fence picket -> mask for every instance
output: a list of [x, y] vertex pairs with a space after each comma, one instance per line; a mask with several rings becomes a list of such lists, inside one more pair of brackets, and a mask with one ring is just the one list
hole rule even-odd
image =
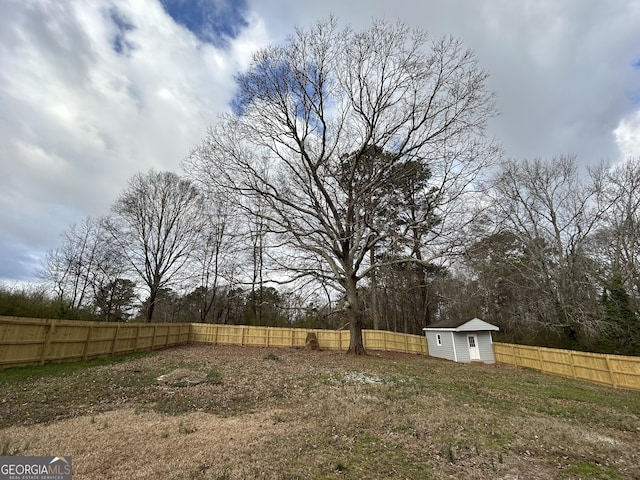
[[40, 361], [41, 365], [45, 363], [51, 340], [54, 330], [55, 330], [56, 322], [52, 320], [47, 328], [47, 332], [46, 339], [43, 346], [42, 355]]
[[87, 329], [87, 334], [83, 349], [82, 359], [86, 360], [88, 359], [90, 344], [92, 340], [93, 327], [89, 326]]
[[614, 387], [618, 387], [614, 370], [612, 368], [610, 355], [606, 355], [605, 357], [608, 370], [611, 381], [611, 383]]
[[573, 354], [569, 350], [568, 354], [570, 369], [572, 378], [576, 379], [577, 377], [574, 360], [573, 358]]

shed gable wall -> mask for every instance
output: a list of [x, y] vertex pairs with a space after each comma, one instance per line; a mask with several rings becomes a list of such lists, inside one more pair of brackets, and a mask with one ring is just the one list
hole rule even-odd
[[468, 335], [475, 335], [480, 356], [480, 361], [489, 364], [495, 363], [492, 341], [490, 332], [462, 332], [456, 333], [456, 346], [458, 357], [458, 361], [467, 363], [471, 361], [468, 343]]
[[456, 349], [458, 360], [458, 362], [469, 363], [470, 359], [467, 337], [467, 333], [471, 333], [476, 334], [476, 332], [455, 332], [454, 335], [456, 345]]
[[471, 332], [476, 332], [492, 330], [497, 330], [497, 327], [482, 320], [477, 318], [475, 318], [458, 327], [458, 331]]

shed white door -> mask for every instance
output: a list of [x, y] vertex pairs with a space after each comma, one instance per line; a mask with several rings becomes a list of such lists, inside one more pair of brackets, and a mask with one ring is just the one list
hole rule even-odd
[[480, 360], [480, 353], [477, 340], [477, 336], [476, 335], [468, 334], [467, 336], [469, 351], [470, 360]]

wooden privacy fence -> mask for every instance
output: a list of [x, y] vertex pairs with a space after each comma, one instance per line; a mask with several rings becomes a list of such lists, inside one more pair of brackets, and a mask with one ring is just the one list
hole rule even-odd
[[189, 343], [190, 324], [162, 324], [90, 322], [7, 317], [0, 316], [0, 368], [15, 366], [92, 359], [140, 351], [149, 351]]
[[[90, 322], [9, 317], [0, 316], [0, 369], [13, 366], [91, 359], [141, 351], [148, 351], [191, 343], [272, 347], [304, 347], [308, 331], [316, 333], [321, 349], [346, 351], [349, 344], [349, 331], [210, 324], [124, 323]], [[640, 357], [609, 355], [494, 342], [495, 361], [613, 386], [640, 390]], [[376, 330], [363, 330], [365, 349], [428, 355], [425, 336]]]
[[321, 348], [331, 350], [347, 350], [349, 343], [349, 331], [317, 330], [271, 327], [235, 325], [201, 324], [191, 324], [191, 342], [221, 345], [229, 345], [275, 347], [304, 347], [307, 333], [311, 331], [316, 333]]
[[496, 361], [539, 370], [546, 372], [613, 386], [640, 390], [640, 357], [599, 354], [567, 350], [500, 343], [494, 343], [494, 353]]
[[[228, 345], [283, 347], [304, 347], [307, 333], [311, 331], [316, 332], [321, 349], [346, 351], [349, 344], [349, 332], [345, 331], [208, 324], [126, 323], [91, 322], [8, 317], [0, 316], [0, 369], [15, 366], [91, 359], [141, 351], [148, 351], [190, 343], [204, 343]], [[366, 349], [408, 353], [427, 354], [426, 342], [423, 336], [381, 331], [363, 330], [363, 338]]]
[[[207, 343], [225, 345], [238, 345], [272, 347], [304, 347], [307, 334], [313, 331], [317, 336], [320, 348], [330, 350], [347, 351], [349, 344], [349, 330], [324, 330], [251, 326], [204, 324], [191, 324], [191, 343]], [[419, 354], [427, 355], [427, 349], [425, 337], [420, 335], [413, 335], [377, 330], [363, 330], [363, 342], [366, 349]]]

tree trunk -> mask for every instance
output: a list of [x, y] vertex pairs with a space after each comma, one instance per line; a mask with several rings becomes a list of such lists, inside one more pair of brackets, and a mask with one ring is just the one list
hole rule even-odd
[[150, 293], [149, 301], [149, 305], [147, 311], [147, 322], [152, 322], [152, 320], [154, 312], [157, 299], [157, 292], [152, 289]]
[[362, 327], [362, 322], [357, 320], [351, 322], [350, 333], [350, 343], [349, 348], [346, 353], [356, 355], [367, 355], [363, 342]]
[[359, 298], [356, 287], [356, 282], [352, 279], [348, 279], [347, 296], [347, 311], [350, 322], [350, 343], [346, 354], [361, 355], [368, 355], [364, 347], [362, 330], [363, 326], [363, 312], [362, 305]]
[[[370, 292], [371, 296], [370, 305], [370, 309], [373, 322], [373, 330], [379, 330], [379, 318], [378, 299], [377, 278], [376, 271], [374, 268], [371, 272], [371, 279]], [[370, 259], [372, 266], [375, 262], [375, 248], [372, 247], [370, 251]]]

